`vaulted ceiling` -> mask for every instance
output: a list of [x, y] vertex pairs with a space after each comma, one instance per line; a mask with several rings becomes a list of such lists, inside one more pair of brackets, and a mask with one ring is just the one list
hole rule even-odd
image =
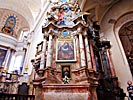
[[99, 21], [100, 22], [103, 17], [112, 6], [119, 1], [121, 0], [85, 0], [84, 7], [83, 6], [83, 11], [86, 11], [91, 13], [90, 18], [91, 20], [95, 21]]
[[1, 4], [0, 2], [0, 8], [3, 9], [7, 9], [9, 10], [17, 13], [24, 17], [24, 19], [30, 24], [28, 25], [32, 25], [34, 23], [35, 19], [39, 13], [46, 2], [48, 0], [0, 0]]
[[[34, 26], [37, 22], [39, 17], [38, 17], [43, 11], [44, 6], [45, 8], [46, 3], [50, 2], [50, 0], [5, 0], [0, 0], [0, 31], [0, 33], [6, 22], [6, 18], [8, 18], [10, 16], [14, 16], [16, 19], [16, 24], [14, 29], [17, 35], [19, 32], [19, 36], [22, 30], [27, 30], [31, 31], [34, 27]], [[78, 0], [78, 1], [80, 5], [80, 9], [81, 7], [82, 11], [86, 11], [91, 13], [90, 18], [90, 19], [94, 20], [98, 20], [100, 21], [106, 12], [112, 5], [118, 1], [119, 0]], [[57, 0], [51, 0], [52, 1], [59, 1]]]
[[6, 19], [10, 16], [14, 16], [16, 21], [15, 27], [14, 29], [16, 33], [20, 33], [23, 30], [31, 30], [33, 27], [36, 21], [37, 17], [37, 15], [38, 17], [40, 13], [43, 8], [44, 5], [45, 7], [45, 3], [48, 1], [46, 0], [0, 0], [1, 4], [0, 2], [0, 33], [1, 31], [4, 26], [6, 22]]

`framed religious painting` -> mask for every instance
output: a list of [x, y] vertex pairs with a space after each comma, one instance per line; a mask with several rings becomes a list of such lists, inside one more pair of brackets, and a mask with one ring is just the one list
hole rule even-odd
[[5, 62], [4, 62], [7, 52], [8, 51], [4, 48], [1, 48], [0, 46], [0, 66], [5, 66]]
[[56, 61], [59, 62], [71, 62], [76, 61], [76, 54], [75, 47], [75, 43], [74, 39], [57, 39], [56, 46]]
[[68, 78], [71, 78], [71, 71], [70, 67], [72, 66], [68, 65], [61, 65], [62, 69], [62, 78], [65, 78], [66, 75]]
[[36, 47], [37, 51], [35, 52], [39, 53], [42, 52], [43, 44], [43, 42], [40, 43], [36, 45], [38, 46]]

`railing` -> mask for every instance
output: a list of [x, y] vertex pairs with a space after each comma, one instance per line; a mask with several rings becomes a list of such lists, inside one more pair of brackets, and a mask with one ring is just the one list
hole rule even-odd
[[0, 93], [0, 100], [34, 100], [35, 99], [35, 95], [26, 95], [12, 94]]

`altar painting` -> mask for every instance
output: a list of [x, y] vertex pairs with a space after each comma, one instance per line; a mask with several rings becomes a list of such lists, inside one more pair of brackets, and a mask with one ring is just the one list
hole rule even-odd
[[74, 40], [70, 39], [63, 40], [62, 38], [62, 40], [58, 40], [57, 43], [57, 48], [56, 52], [57, 50], [56, 55], [56, 60], [59, 61], [75, 61], [76, 60], [75, 57], [76, 59], [75, 54], [75, 49]]
[[2, 67], [2, 65], [6, 56], [7, 50], [1, 49], [0, 47], [0, 67]]

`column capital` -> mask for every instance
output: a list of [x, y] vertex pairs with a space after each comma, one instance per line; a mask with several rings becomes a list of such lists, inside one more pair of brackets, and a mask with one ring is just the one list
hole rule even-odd
[[77, 28], [77, 32], [80, 33], [82, 33], [82, 27], [81, 26]]

